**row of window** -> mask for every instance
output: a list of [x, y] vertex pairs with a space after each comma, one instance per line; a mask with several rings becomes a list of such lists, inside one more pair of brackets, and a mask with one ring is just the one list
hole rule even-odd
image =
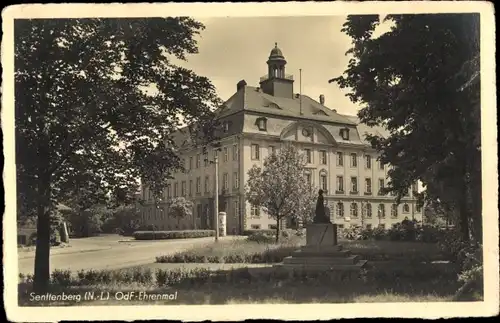
[[[260, 148], [259, 144], [251, 144], [251, 160], [260, 160]], [[304, 151], [305, 156], [307, 164], [314, 164], [314, 150], [307, 148]], [[319, 163], [324, 165], [328, 165], [327, 150], [319, 150]], [[350, 167], [354, 168], [358, 167], [358, 155], [355, 153], [350, 153]], [[336, 152], [336, 166], [344, 166], [344, 152]], [[372, 169], [372, 156], [368, 155], [364, 155], [364, 165], [366, 169]], [[274, 146], [268, 146], [268, 153], [271, 154], [275, 153], [276, 150]], [[378, 163], [379, 169], [384, 170], [384, 164], [379, 159]]]
[[[373, 213], [372, 210], [372, 205], [369, 203], [362, 203], [363, 206], [361, 211], [363, 216], [366, 216], [367, 218], [371, 218]], [[382, 203], [378, 205], [377, 216], [381, 218], [385, 218], [386, 214], [386, 205]], [[354, 217], [358, 217], [358, 203], [352, 202], [350, 205], [350, 216]], [[344, 217], [344, 203], [338, 202], [336, 205], [336, 213], [338, 217]], [[253, 205], [251, 207], [251, 217], [258, 218], [260, 217], [260, 207]], [[398, 217], [398, 204], [391, 204], [391, 217]], [[404, 202], [403, 207], [403, 213], [410, 213], [410, 205]], [[415, 212], [420, 213], [421, 209], [418, 205]], [[332, 204], [330, 212], [334, 212]]]
[[[202, 155], [203, 157], [203, 163], [204, 167], [208, 167], [208, 165], [213, 161], [208, 159], [208, 151], [206, 153], [188, 157], [185, 161], [185, 170], [197, 169], [201, 167], [202, 161]], [[239, 148], [237, 144], [234, 144], [231, 149], [227, 146], [221, 149], [222, 153], [222, 162], [229, 162], [229, 151], [231, 150], [231, 157], [233, 161], [239, 161]], [[214, 150], [214, 157], [216, 153]]]
[[[362, 203], [361, 215], [370, 218], [373, 216], [372, 207], [371, 203]], [[377, 218], [385, 218], [386, 214], [386, 205], [381, 203], [377, 206]], [[354, 217], [358, 217], [359, 214], [358, 211], [359, 204], [353, 201], [350, 205], [350, 216]], [[336, 211], [337, 217], [344, 217], [344, 203], [338, 202], [336, 205]], [[395, 218], [398, 217], [398, 204], [391, 204], [391, 217]], [[410, 213], [410, 205], [406, 203], [403, 206], [403, 213], [407, 214]], [[421, 209], [418, 205], [415, 212], [420, 213]], [[334, 212], [334, 210], [330, 210], [330, 212]], [[333, 208], [333, 205], [329, 207]]]
[[[344, 177], [340, 175], [336, 177], [336, 194], [344, 194]], [[328, 180], [326, 172], [320, 172], [320, 187], [324, 192], [328, 192]], [[358, 194], [358, 178], [354, 176], [350, 178], [350, 194]], [[372, 178], [365, 178], [364, 187], [364, 195], [372, 195]], [[385, 181], [382, 177], [378, 181], [378, 195], [383, 195], [382, 191], [385, 186]], [[312, 185], [312, 178], [311, 173], [307, 172], [304, 174], [306, 182]], [[404, 195], [405, 196], [409, 196], [409, 191], [408, 189]], [[416, 190], [416, 186], [414, 185], [412, 190]]]
[[[193, 183], [194, 185], [194, 194], [202, 194], [202, 182], [201, 177], [197, 177], [195, 181], [191, 180], [187, 181], [182, 181], [181, 184], [180, 195], [179, 192], [179, 183], [168, 184], [166, 190], [166, 198], [177, 197], [182, 196], [184, 197], [189, 196], [193, 196]], [[239, 189], [240, 185], [239, 174], [238, 172], [233, 172], [232, 181], [232, 189]], [[230, 187], [229, 184], [229, 173], [222, 173], [222, 189], [227, 191]], [[209, 193], [212, 191], [211, 184], [210, 176], [206, 175], [204, 179], [204, 193]], [[187, 183], [190, 186], [186, 187]]]

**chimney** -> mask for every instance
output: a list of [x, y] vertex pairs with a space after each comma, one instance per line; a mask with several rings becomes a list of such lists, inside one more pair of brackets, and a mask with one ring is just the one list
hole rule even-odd
[[323, 94], [321, 94], [319, 98], [320, 104], [323, 105], [325, 104], [325, 98]]
[[237, 91], [238, 91], [247, 85], [246, 81], [244, 80], [242, 80], [238, 82], [237, 85]]

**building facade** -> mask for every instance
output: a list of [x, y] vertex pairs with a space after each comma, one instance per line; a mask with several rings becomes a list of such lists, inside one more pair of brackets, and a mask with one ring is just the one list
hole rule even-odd
[[[153, 201], [146, 184], [142, 189], [144, 204], [142, 217], [146, 225], [153, 225], [162, 230], [173, 230], [214, 228], [215, 167], [214, 156], [218, 155], [219, 175], [219, 210], [227, 213], [227, 234], [238, 234], [247, 229], [272, 229], [277, 224], [260, 208], [245, 201], [244, 190], [248, 170], [255, 164], [261, 165], [268, 155], [278, 151], [283, 145], [293, 143], [305, 153], [307, 160], [307, 179], [314, 186], [323, 189], [332, 222], [337, 223], [341, 227], [360, 225], [373, 228], [379, 226], [387, 228], [407, 218], [422, 221], [422, 212], [417, 205], [411, 189], [398, 206], [394, 204], [395, 196], [381, 194], [379, 190], [387, 184], [389, 166], [379, 163], [377, 153], [364, 138], [366, 134], [387, 135], [386, 130], [379, 128], [372, 128], [360, 123], [356, 117], [339, 114], [325, 105], [325, 99], [322, 94], [318, 101], [294, 91], [294, 78], [285, 73], [286, 59], [277, 45], [272, 50], [267, 61], [268, 73], [260, 79], [259, 87], [248, 86], [244, 80], [237, 83], [235, 92], [218, 111], [218, 117], [223, 126], [219, 133], [220, 147], [216, 149], [197, 147], [192, 143], [187, 129], [180, 129], [175, 138], [181, 149], [186, 171], [175, 174], [165, 190], [163, 201]], [[194, 202], [193, 217], [179, 220], [170, 218], [164, 201], [181, 196]]]

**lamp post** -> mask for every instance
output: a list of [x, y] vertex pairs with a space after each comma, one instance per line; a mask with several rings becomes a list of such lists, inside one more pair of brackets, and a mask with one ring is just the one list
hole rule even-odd
[[219, 234], [219, 216], [218, 218], [219, 210], [219, 199], [218, 192], [219, 194], [218, 182], [219, 178], [218, 171], [218, 157], [217, 152], [216, 150], [214, 158], [215, 170], [215, 207], [214, 211], [215, 225], [215, 242], [218, 242]]
[[218, 183], [219, 179], [219, 171], [218, 152], [221, 148], [216, 148], [214, 151], [214, 160], [212, 161], [207, 161], [210, 163], [215, 165], [215, 180], [214, 187], [215, 185], [214, 192], [214, 210], [215, 230], [215, 242], [218, 242], [219, 238], [219, 215], [218, 217], [219, 211], [219, 187]]

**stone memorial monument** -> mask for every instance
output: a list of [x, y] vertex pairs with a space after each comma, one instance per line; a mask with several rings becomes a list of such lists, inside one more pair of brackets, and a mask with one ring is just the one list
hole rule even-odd
[[324, 202], [323, 191], [319, 190], [316, 206], [315, 216], [312, 223], [306, 225], [306, 245], [299, 250], [293, 252], [291, 256], [284, 258], [283, 263], [278, 265], [278, 267], [287, 268], [350, 271], [357, 271], [364, 267], [367, 262], [366, 260], [360, 260], [358, 256], [352, 255], [350, 251], [344, 250], [341, 245], [338, 245], [337, 236], [337, 225], [330, 222], [330, 215], [326, 213]]

